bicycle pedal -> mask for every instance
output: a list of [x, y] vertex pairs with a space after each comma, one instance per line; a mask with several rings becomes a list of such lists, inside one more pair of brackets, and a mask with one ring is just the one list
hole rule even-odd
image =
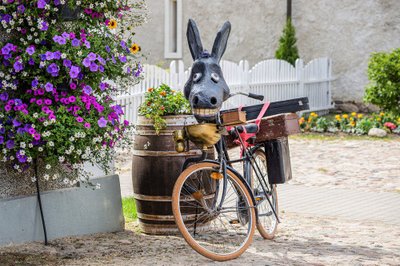
[[234, 220], [230, 220], [229, 223], [232, 224], [238, 224], [241, 222], [237, 219], [232, 219]]

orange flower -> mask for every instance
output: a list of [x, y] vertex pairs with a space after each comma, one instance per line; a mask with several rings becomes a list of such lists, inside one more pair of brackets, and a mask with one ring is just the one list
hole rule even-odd
[[166, 91], [163, 91], [161, 92], [160, 93], [161, 96], [166, 96], [167, 92], [166, 94]]
[[166, 107], [162, 106], [161, 105], [160, 110], [164, 111], [166, 109], [164, 108]]
[[149, 89], [146, 91], [151, 92], [155, 89], [152, 88], [147, 88]]
[[116, 20], [115, 19], [111, 19], [108, 23], [108, 27], [111, 29], [115, 29], [117, 26], [118, 25]]
[[138, 44], [134, 43], [133, 43], [130, 48], [130, 52], [133, 54], [135, 54], [142, 49], [140, 47]]
[[299, 120], [299, 125], [303, 124], [305, 121], [304, 117], [301, 117]]

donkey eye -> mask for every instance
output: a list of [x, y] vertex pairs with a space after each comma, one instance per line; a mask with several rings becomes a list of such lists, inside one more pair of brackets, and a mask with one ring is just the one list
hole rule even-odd
[[200, 73], [195, 73], [193, 77], [193, 81], [195, 82], [199, 81], [202, 76], [202, 74]]
[[217, 73], [213, 73], [211, 74], [211, 78], [216, 84], [218, 82], [220, 78], [218, 74]]

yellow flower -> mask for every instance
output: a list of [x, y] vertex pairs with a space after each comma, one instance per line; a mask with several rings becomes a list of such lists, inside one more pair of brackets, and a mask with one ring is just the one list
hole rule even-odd
[[351, 127], [354, 127], [355, 126], [355, 122], [353, 120], [350, 124]]
[[313, 117], [319, 117], [317, 116], [319, 115], [314, 112], [313, 111], [310, 115]]
[[311, 115], [308, 119], [308, 123], [311, 123], [312, 122], [312, 118]]
[[348, 114], [344, 114], [343, 113], [342, 118], [347, 119], [348, 118]]
[[356, 118], [357, 114], [356, 112], [352, 112], [351, 114], [354, 118], [355, 116]]
[[113, 29], [117, 28], [117, 21], [115, 19], [111, 19], [108, 23], [108, 27], [111, 29]]
[[397, 121], [399, 124], [400, 122], [400, 116]]
[[352, 117], [350, 117], [349, 120], [352, 121], [355, 119]]
[[138, 44], [134, 43], [133, 43], [130, 48], [130, 52], [133, 54], [135, 54], [142, 49], [140, 47]]
[[335, 119], [339, 121], [341, 120], [341, 116], [339, 115], [335, 115]]
[[377, 121], [381, 121], [381, 118], [379, 117], [378, 116]]
[[361, 119], [363, 116], [362, 114], [358, 114], [357, 117], [357, 118]]
[[381, 111], [380, 116], [384, 116], [384, 112], [382, 112]]
[[303, 124], [305, 121], [304, 117], [301, 117], [299, 120], [299, 125]]

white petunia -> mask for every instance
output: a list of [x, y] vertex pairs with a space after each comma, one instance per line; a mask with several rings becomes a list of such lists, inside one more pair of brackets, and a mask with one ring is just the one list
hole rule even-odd
[[48, 174], [46, 174], [43, 176], [46, 181], [48, 181], [50, 177]]
[[51, 170], [51, 165], [50, 164], [46, 164], [45, 168], [49, 170], [50, 168]]

